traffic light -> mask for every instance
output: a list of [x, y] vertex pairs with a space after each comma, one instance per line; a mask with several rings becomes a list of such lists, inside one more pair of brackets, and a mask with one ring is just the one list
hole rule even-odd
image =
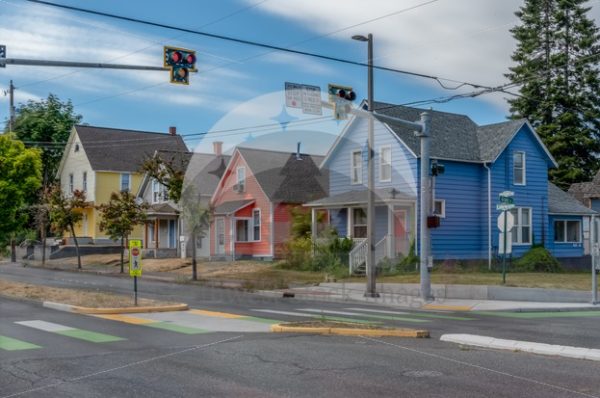
[[356, 99], [356, 95], [352, 88], [353, 87], [344, 86], [333, 84], [328, 84], [329, 102], [336, 102], [340, 100], [354, 101]]
[[[6, 57], [6, 46], [4, 45], [0, 45], [0, 59], [5, 59]], [[0, 67], [4, 68], [5, 67], [5, 63], [3, 61], [1, 64], [0, 62]]]
[[170, 82], [178, 84], [189, 84], [189, 73], [196, 71], [195, 67], [196, 59], [195, 51], [181, 48], [171, 47], [164, 46], [164, 66], [171, 68]]

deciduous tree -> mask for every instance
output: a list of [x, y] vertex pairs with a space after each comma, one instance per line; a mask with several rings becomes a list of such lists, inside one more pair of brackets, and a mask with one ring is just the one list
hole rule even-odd
[[50, 218], [52, 230], [59, 234], [64, 234], [64, 232], [69, 231], [73, 239], [75, 245], [78, 264], [78, 269], [82, 269], [81, 261], [80, 250], [75, 230], [75, 225], [82, 220], [83, 216], [82, 211], [87, 205], [85, 192], [76, 190], [70, 195], [65, 195], [58, 184], [51, 186], [49, 194]]

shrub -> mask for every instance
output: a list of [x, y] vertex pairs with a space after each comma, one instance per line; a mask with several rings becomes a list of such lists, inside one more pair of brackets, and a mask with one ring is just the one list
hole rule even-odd
[[418, 271], [418, 265], [421, 259], [416, 254], [416, 244], [414, 239], [410, 242], [409, 253], [405, 256], [401, 256], [400, 260], [396, 267], [397, 271], [403, 273], [409, 273]]
[[553, 257], [550, 252], [543, 247], [537, 246], [538, 247], [533, 247], [520, 258], [513, 262], [512, 270], [518, 272], [562, 272], [563, 268], [556, 258]]

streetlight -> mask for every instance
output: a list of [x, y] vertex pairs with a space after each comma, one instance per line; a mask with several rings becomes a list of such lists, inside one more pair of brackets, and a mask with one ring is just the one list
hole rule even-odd
[[374, 183], [374, 167], [373, 154], [374, 143], [373, 96], [373, 37], [371, 33], [367, 37], [360, 35], [353, 35], [351, 39], [368, 43], [368, 111], [370, 114], [368, 120], [368, 192], [367, 215], [367, 238], [368, 254], [366, 260], [366, 265], [367, 283], [365, 297], [380, 297], [376, 290], [376, 275], [375, 252], [375, 241], [374, 237], [375, 231]]

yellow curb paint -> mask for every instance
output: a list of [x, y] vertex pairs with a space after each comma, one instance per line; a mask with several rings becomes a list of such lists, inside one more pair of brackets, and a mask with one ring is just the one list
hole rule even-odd
[[472, 307], [472, 306], [447, 305], [437, 304], [427, 304], [422, 307], [422, 309], [436, 310], [455, 311], [471, 311]]
[[238, 319], [246, 317], [247, 316], [241, 315], [228, 313], [212, 311], [195, 309], [192, 309], [187, 312], [194, 314], [207, 316], [211, 317], [215, 317], [233, 319]]
[[123, 322], [131, 324], [142, 325], [158, 322], [157, 321], [151, 320], [119, 314], [107, 314], [105, 315], [93, 315], [96, 317], [111, 320]]
[[305, 333], [331, 335], [356, 336], [385, 337], [400, 337], [423, 338], [429, 338], [429, 331], [425, 330], [405, 329], [369, 329], [337, 328], [315, 327], [305, 327], [287, 326], [279, 324], [271, 326], [271, 331], [277, 333]]
[[119, 314], [136, 313], [159, 312], [184, 311], [189, 309], [188, 304], [176, 304], [178, 305], [160, 306], [133, 307], [111, 308], [98, 308], [82, 307], [76, 306], [72, 307], [73, 312], [85, 314]]

